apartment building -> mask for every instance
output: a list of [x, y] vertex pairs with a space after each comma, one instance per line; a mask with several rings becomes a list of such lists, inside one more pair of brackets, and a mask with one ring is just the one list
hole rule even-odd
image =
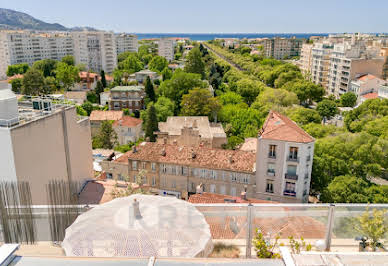
[[75, 106], [68, 106], [54, 103], [46, 99], [36, 98], [31, 101], [23, 101], [18, 104], [16, 97], [6, 83], [0, 83], [0, 144], [1, 148], [0, 157], [0, 163], [1, 181], [17, 182], [24, 181], [29, 183], [31, 194], [32, 204], [49, 204], [45, 187], [51, 181], [56, 180], [79, 183], [79, 189], [85, 181], [93, 178], [92, 153], [89, 118], [78, 118]]
[[294, 122], [285, 116], [271, 110], [259, 134], [258, 141], [256, 168], [256, 198], [282, 202], [308, 202], [308, 198], [310, 186], [315, 140], [302, 129]]
[[123, 118], [124, 116], [124, 112], [122, 111], [109, 111], [93, 110], [90, 115], [89, 120], [90, 118], [91, 131], [91, 135], [92, 137], [96, 136], [99, 132], [101, 125], [103, 121], [117, 121]]
[[381, 86], [387, 82], [373, 75], [369, 74], [366, 74], [361, 76], [356, 79], [351, 81], [349, 86], [349, 90], [357, 95], [359, 101], [361, 96], [370, 93], [377, 93], [380, 87]]
[[158, 55], [163, 57], [167, 59], [168, 61], [172, 61], [174, 58], [174, 42], [172, 39], [166, 38], [161, 38], [158, 42]]
[[249, 152], [208, 148], [202, 147], [196, 147], [182, 146], [171, 144], [163, 144], [148, 142], [144, 142], [131, 151], [129, 151], [114, 161], [102, 161], [101, 166], [107, 177], [119, 180], [124, 180], [128, 177], [131, 182], [135, 182], [140, 171], [144, 170], [144, 178], [141, 182], [159, 190], [159, 194], [164, 195], [171, 195], [181, 198], [188, 199], [188, 195], [196, 192], [197, 186], [201, 185], [203, 191], [234, 196], [240, 195], [241, 191], [246, 191], [247, 198], [255, 196], [255, 162], [256, 154]]
[[271, 57], [279, 60], [284, 59], [295, 57], [300, 55], [300, 53], [304, 40], [300, 39], [292, 38], [283, 38], [275, 37], [277, 38], [268, 39], [268, 38], [260, 40], [259, 42], [263, 47], [264, 52], [264, 56], [269, 57]]
[[157, 142], [161, 144], [174, 144], [186, 146], [199, 146], [211, 148], [221, 148], [223, 144], [227, 144], [227, 137], [221, 123], [210, 123], [207, 116], [176, 116], [172, 117], [168, 117], [166, 122], [159, 122], [158, 125], [159, 130], [157, 133]]
[[312, 57], [312, 52], [313, 44], [305, 43], [303, 43], [302, 46], [300, 54], [300, 60], [298, 61], [298, 65], [304, 75], [309, 76], [311, 75]]
[[330, 64], [330, 56], [333, 49], [333, 44], [327, 42], [315, 43], [311, 50], [311, 71], [310, 69], [311, 81], [317, 84], [321, 84], [323, 87], [327, 88], [328, 82], [328, 75]]
[[367, 47], [361, 42], [354, 44], [345, 43], [341, 44], [335, 44], [332, 52], [330, 56], [330, 70], [328, 74], [328, 92], [338, 97], [344, 93], [349, 91], [350, 82], [360, 76], [368, 73], [377, 77], [380, 78], [382, 77], [384, 62], [384, 58], [379, 56], [379, 48]]
[[87, 69], [92, 71], [99, 72], [103, 70], [107, 73], [112, 73], [114, 69], [117, 65], [117, 55], [116, 42], [114, 33], [108, 32], [95, 32], [85, 31], [81, 32], [71, 32], [74, 44], [74, 54], [75, 60], [77, 64], [85, 64]]
[[144, 136], [144, 133], [142, 129], [142, 122], [144, 122], [140, 119], [129, 116], [124, 116], [120, 119], [115, 121], [112, 126], [116, 133], [118, 138], [117, 140], [120, 146], [121, 145], [127, 144], [131, 142], [135, 142], [140, 138]]
[[126, 34], [122, 33], [124, 34], [117, 34], [115, 35], [116, 47], [117, 55], [118, 55], [125, 52], [137, 52], [138, 50], [138, 38], [136, 35], [132, 34]]
[[8, 66], [9, 65], [24, 63], [31, 65], [36, 61], [44, 59], [48, 59], [61, 60], [64, 56], [73, 54], [73, 42], [71, 36], [67, 33], [35, 33], [27, 31], [0, 31], [0, 78], [5, 79]]
[[130, 112], [139, 111], [143, 109], [144, 97], [145, 97], [144, 86], [116, 86], [110, 90], [111, 94], [109, 100], [108, 99], [109, 110], [120, 110], [128, 108]]

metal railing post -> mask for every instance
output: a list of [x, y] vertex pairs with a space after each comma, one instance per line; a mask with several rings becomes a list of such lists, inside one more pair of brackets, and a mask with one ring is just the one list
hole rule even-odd
[[325, 251], [330, 251], [331, 246], [332, 230], [333, 232], [334, 214], [335, 206], [334, 204], [330, 204], [328, 215], [328, 221], [326, 229], [325, 242]]
[[250, 202], [247, 207], [247, 227], [246, 252], [246, 258], [251, 258], [252, 240], [252, 216], [253, 206]]

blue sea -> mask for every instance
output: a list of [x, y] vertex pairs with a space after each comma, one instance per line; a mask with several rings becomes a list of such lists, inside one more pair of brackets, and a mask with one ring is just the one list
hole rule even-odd
[[156, 38], [175, 37], [188, 38], [191, 40], [199, 41], [203, 41], [212, 40], [216, 38], [240, 38], [238, 39], [247, 38], [264, 38], [281, 37], [288, 38], [293, 37], [300, 38], [304, 38], [306, 39], [312, 36], [327, 36], [329, 33], [322, 34], [324, 33], [203, 33], [199, 33], [195, 34], [191, 33], [135, 33], [138, 37], [138, 39], [147, 39]]

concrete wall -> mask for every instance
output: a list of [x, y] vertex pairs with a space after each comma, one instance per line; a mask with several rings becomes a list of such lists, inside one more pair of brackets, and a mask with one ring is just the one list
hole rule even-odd
[[11, 131], [7, 128], [1, 128], [0, 126], [0, 148], [1, 146], [0, 153], [0, 181], [17, 181], [16, 174], [14, 158], [14, 154], [12, 144]]

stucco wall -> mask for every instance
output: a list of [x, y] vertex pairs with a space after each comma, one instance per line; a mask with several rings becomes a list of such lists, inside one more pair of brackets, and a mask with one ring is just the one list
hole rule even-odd
[[0, 128], [0, 180], [3, 181], [16, 181], [16, 172], [15, 167], [14, 156], [10, 131], [8, 128]]

